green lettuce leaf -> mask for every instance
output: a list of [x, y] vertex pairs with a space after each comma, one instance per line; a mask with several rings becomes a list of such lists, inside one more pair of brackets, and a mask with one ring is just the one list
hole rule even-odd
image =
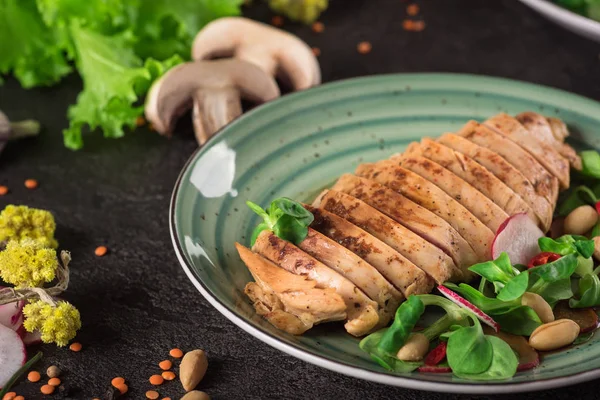
[[34, 0], [0, 0], [0, 74], [7, 74], [12, 72], [24, 88], [39, 86], [49, 86], [57, 82], [72, 70], [65, 57], [62, 48], [57, 44], [61, 41], [55, 32], [46, 27], [38, 11]]
[[182, 61], [180, 57], [174, 56], [162, 63], [148, 59], [144, 65], [141, 59], [135, 55], [130, 45], [132, 39], [127, 34], [106, 36], [74, 23], [69, 28], [77, 56], [76, 64], [84, 83], [84, 89], [78, 97], [76, 105], [70, 107], [68, 113], [70, 121], [70, 127], [63, 132], [65, 145], [71, 149], [78, 149], [83, 146], [82, 129], [87, 125], [92, 129], [101, 128], [106, 138], [118, 138], [124, 135], [124, 127], [134, 128], [137, 117], [143, 113], [143, 105], [136, 105], [140, 97], [149, 87], [152, 80], [171, 67]]
[[189, 59], [191, 43], [196, 34], [208, 23], [220, 17], [241, 15], [240, 7], [245, 2], [241, 0], [155, 0], [153, 1], [142, 1], [139, 10], [135, 31], [138, 41], [136, 45], [136, 53], [143, 57], [151, 57], [161, 60], [176, 54], [185, 59]]

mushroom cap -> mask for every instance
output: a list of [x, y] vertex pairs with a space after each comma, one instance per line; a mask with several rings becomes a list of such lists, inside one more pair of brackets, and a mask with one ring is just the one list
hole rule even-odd
[[196, 35], [192, 47], [192, 56], [193, 60], [199, 60], [234, 56], [258, 65], [271, 75], [279, 75], [289, 81], [296, 90], [306, 89], [321, 83], [321, 73], [319, 64], [310, 47], [296, 36], [284, 31], [256, 21], [241, 17], [228, 17], [218, 19], [208, 24]]
[[224, 59], [220, 60], [188, 62], [175, 67], [170, 70], [152, 85], [147, 97], [145, 107], [145, 114], [148, 121], [152, 123], [155, 130], [162, 134], [170, 134], [179, 116], [192, 107], [194, 97], [198, 91], [211, 92], [217, 92], [234, 89], [239, 92], [241, 98], [258, 103], [270, 101], [280, 96], [280, 91], [274, 79], [257, 66], [245, 61], [237, 59]]
[[8, 141], [10, 137], [11, 127], [10, 122], [8, 118], [4, 113], [0, 111], [0, 142]]

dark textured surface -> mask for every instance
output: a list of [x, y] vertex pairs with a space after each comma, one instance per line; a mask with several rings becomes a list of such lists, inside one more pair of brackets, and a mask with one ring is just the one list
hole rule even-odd
[[[129, 398], [142, 399], [149, 388], [148, 377], [159, 370], [157, 365], [174, 345], [186, 350], [203, 347], [211, 358], [208, 374], [199, 387], [218, 399], [422, 399], [460, 398], [452, 396], [393, 388], [348, 378], [287, 356], [244, 333], [214, 310], [196, 291], [179, 266], [172, 249], [168, 229], [167, 211], [172, 187], [181, 168], [196, 146], [191, 134], [181, 135], [169, 141], [142, 128], [118, 141], [102, 140], [99, 133], [88, 135], [85, 150], [73, 153], [62, 147], [61, 130], [66, 127], [65, 113], [80, 89], [78, 77], [71, 77], [52, 89], [23, 90], [10, 78], [0, 90], [0, 107], [14, 120], [29, 117], [39, 119], [46, 130], [40, 138], [10, 145], [0, 158], [0, 184], [10, 186], [11, 194], [0, 198], [0, 204], [17, 203], [53, 210], [59, 225], [57, 234], [62, 247], [73, 251], [72, 284], [65, 297], [79, 307], [85, 324], [78, 338], [85, 348], [78, 354], [51, 346], [41, 346], [46, 358], [38, 366], [39, 371], [54, 363], [65, 371], [63, 379], [72, 389], [71, 399], [101, 398], [113, 376], [126, 376], [130, 389]], [[557, 87], [600, 100], [600, 46], [558, 28], [515, 1], [458, 0], [450, 1], [431, 0], [420, 3], [428, 28], [420, 34], [403, 32], [404, 4], [399, 0], [332, 0], [331, 10], [324, 16], [325, 33], [318, 35], [305, 26], [285, 26], [320, 49], [324, 81], [378, 73], [427, 71], [460, 72], [502, 76]], [[521, 396], [525, 398], [598, 398], [600, 380], [567, 388]], [[41, 398], [38, 384], [22, 383], [15, 388], [29, 399]], [[177, 381], [158, 388], [161, 395], [179, 398], [183, 393]], [[370, 55], [358, 55], [355, 44], [364, 39], [374, 43]], [[22, 186], [26, 178], [38, 178], [40, 188], [31, 192]], [[259, 6], [247, 14], [266, 20], [271, 14]], [[94, 257], [94, 248], [106, 244], [111, 252], [104, 258]]]

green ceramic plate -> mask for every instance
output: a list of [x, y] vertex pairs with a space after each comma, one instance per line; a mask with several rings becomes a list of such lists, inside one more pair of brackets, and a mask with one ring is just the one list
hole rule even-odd
[[345, 333], [341, 323], [321, 325], [298, 338], [275, 329], [256, 314], [242, 291], [251, 277], [234, 249], [235, 240], [248, 245], [251, 232], [259, 220], [244, 204], [250, 199], [264, 206], [276, 197], [285, 196], [304, 201], [312, 200], [316, 194], [343, 173], [353, 171], [358, 164], [385, 158], [404, 149], [407, 144], [420, 138], [457, 130], [470, 119], [482, 120], [501, 111], [512, 113], [531, 110], [562, 118], [571, 128], [573, 139], [590, 147], [600, 148], [600, 103], [558, 90], [515, 81], [479, 76], [444, 74], [402, 74], [353, 79], [328, 84], [306, 91], [289, 95], [253, 110], [229, 125], [192, 156], [180, 176], [174, 191], [170, 213], [171, 232], [176, 253], [187, 275], [206, 299], [230, 320], [252, 335], [272, 346], [301, 359], [347, 375], [387, 384], [426, 390], [469, 393], [500, 393], [546, 389], [580, 382], [600, 377], [600, 334], [587, 343], [545, 357], [540, 367], [517, 375], [509, 381], [484, 383], [461, 380], [449, 374], [391, 374], [372, 362], [358, 347], [358, 340]]

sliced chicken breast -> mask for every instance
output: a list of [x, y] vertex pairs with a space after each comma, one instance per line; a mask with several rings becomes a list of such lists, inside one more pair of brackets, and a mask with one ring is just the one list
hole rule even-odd
[[424, 157], [418, 156], [403, 156], [396, 159], [401, 166], [419, 175], [437, 186], [462, 205], [493, 232], [496, 232], [502, 223], [507, 220], [509, 215], [496, 204], [467, 182], [449, 170], [437, 163]]
[[317, 283], [316, 288], [332, 288], [340, 295], [346, 304], [347, 320], [345, 327], [347, 332], [355, 336], [362, 336], [369, 333], [379, 325], [378, 305], [355, 285], [343, 276], [307, 254], [291, 243], [281, 239], [270, 231], [266, 230], [259, 234], [253, 247], [254, 251], [286, 270], [296, 275], [301, 275], [313, 280]]
[[248, 268], [255, 280], [246, 285], [245, 292], [252, 301], [256, 312], [277, 328], [295, 335], [300, 335], [317, 324], [332, 321], [345, 320], [347, 307], [342, 298], [333, 288], [316, 289], [316, 282], [304, 276], [293, 274], [283, 269], [238, 243], [235, 243], [236, 247], [241, 258]]
[[[453, 149], [457, 155], [463, 155], [464, 158], [472, 160], [493, 174], [497, 179], [496, 183], [487, 184], [493, 180], [483, 179], [480, 190], [485, 193], [484, 190], [493, 192], [489, 196], [502, 196], [495, 191], [502, 192], [500, 183], [504, 184], [512, 190], [524, 200], [534, 212], [540, 223], [540, 227], [545, 231], [547, 231], [552, 221], [553, 207], [548, 198], [542, 194], [537, 193], [532, 183], [517, 169], [502, 157], [490, 149], [480, 146], [460, 136], [453, 134], [445, 134], [438, 139], [439, 143]], [[478, 171], [473, 174], [473, 178], [477, 178], [481, 174], [486, 174], [472, 164], [465, 161], [465, 166], [469, 165], [465, 170], [466, 175], [468, 170]], [[507, 194], [506, 201], [507, 203], [511, 202]]]
[[423, 271], [397, 251], [372, 235], [345, 219], [331, 212], [308, 205], [304, 205], [315, 217], [311, 227], [353, 252], [375, 268], [406, 297], [415, 294], [425, 294], [431, 291], [435, 282]]
[[443, 219], [399, 193], [390, 188], [366, 178], [345, 174], [333, 185], [332, 190], [349, 194], [361, 200], [380, 211], [438, 247], [448, 254], [462, 271], [478, 261], [478, 257], [466, 240], [451, 226]]
[[558, 141], [563, 142], [570, 134], [566, 125], [561, 119], [552, 117], [546, 117], [547, 120], [551, 127], [553, 135]]
[[[458, 263], [462, 270], [478, 262], [491, 259], [491, 244], [493, 240], [494, 233], [470, 212], [441, 189], [434, 184], [418, 175], [400, 166], [397, 161], [389, 160], [384, 160], [374, 164], [363, 164], [357, 168], [356, 173], [361, 176], [371, 179], [394, 190], [434, 213], [454, 228], [476, 253], [475, 258], [468, 252], [469, 257], [462, 263]], [[459, 240], [456, 244], [462, 243]]]
[[392, 318], [399, 304], [404, 300], [404, 296], [382, 276], [380, 272], [360, 257], [331, 239], [309, 227], [307, 237], [297, 246], [302, 250], [316, 259], [339, 273], [353, 283], [379, 305], [380, 326], [385, 326]]
[[549, 199], [551, 204], [555, 204], [558, 197], [559, 187], [558, 179], [546, 170], [533, 156], [520, 146], [504, 136], [485, 126], [474, 121], [471, 121], [455, 134], [463, 137], [480, 146], [487, 148], [501, 156], [509, 163], [522, 173], [531, 182], [537, 193], [542, 194]]
[[[517, 115], [516, 118], [538, 141], [553, 148], [561, 155], [568, 160], [571, 166], [581, 171], [582, 164], [581, 159], [573, 148], [561, 140], [557, 139], [553, 131], [553, 127], [548, 119], [544, 116], [534, 112], [524, 112]], [[561, 131], [562, 131], [564, 124], [561, 126], [554, 126]]]
[[441, 284], [449, 280], [456, 281], [462, 277], [462, 273], [456, 266], [453, 260], [440, 249], [379, 211], [360, 200], [347, 194], [330, 190], [325, 190], [317, 197], [312, 206], [325, 210], [342, 218], [357, 226], [393, 248], [434, 279], [436, 283]]
[[569, 162], [554, 148], [540, 141], [529, 133], [525, 127], [515, 118], [507, 114], [501, 113], [485, 121], [484, 124], [490, 127], [507, 138], [520, 146], [528, 152], [543, 166], [554, 176], [557, 178], [562, 189], [567, 189], [570, 183]]
[[[512, 215], [524, 212], [528, 214], [532, 220], [539, 224], [541, 223], [539, 219], [531, 207], [517, 194], [491, 172], [471, 158], [444, 145], [427, 138], [423, 138], [421, 143], [410, 146], [404, 154], [411, 155], [421, 155], [447, 169], [466, 182], [499, 207], [508, 215]], [[493, 227], [489, 225], [464, 203], [461, 203], [468, 209], [491, 229], [496, 232], [498, 227]]]

